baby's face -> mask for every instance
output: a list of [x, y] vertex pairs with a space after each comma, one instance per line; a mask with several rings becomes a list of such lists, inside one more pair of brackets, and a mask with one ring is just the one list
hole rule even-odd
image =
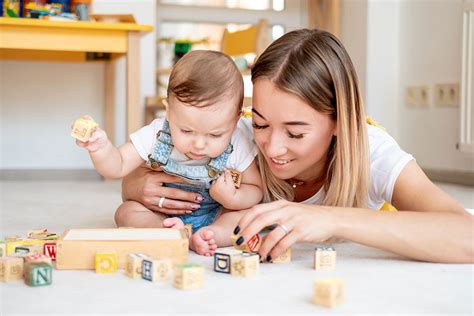
[[167, 116], [170, 126], [170, 130], [175, 149], [184, 154], [190, 159], [197, 160], [203, 159], [207, 157], [214, 158], [220, 155], [226, 148], [230, 141], [233, 132], [238, 121], [239, 115], [236, 108], [234, 99], [223, 99], [210, 106], [200, 107], [187, 105], [170, 96], [167, 112]]

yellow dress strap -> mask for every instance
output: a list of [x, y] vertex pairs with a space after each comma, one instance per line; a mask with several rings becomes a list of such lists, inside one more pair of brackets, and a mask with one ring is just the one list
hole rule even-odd
[[[394, 206], [387, 202], [384, 202], [384, 203], [380, 209], [380, 211], [385, 211], [396, 212], [397, 210]], [[386, 129], [385, 128], [370, 117], [366, 117], [366, 123], [370, 125], [374, 126], [382, 130], [386, 131]]]
[[374, 126], [385, 131], [387, 130], [381, 125], [374, 120], [372, 118], [367, 116], [366, 119], [366, 123], [370, 125]]
[[380, 211], [397, 212], [397, 209], [389, 203], [388, 202], [384, 202], [384, 203], [380, 209]]

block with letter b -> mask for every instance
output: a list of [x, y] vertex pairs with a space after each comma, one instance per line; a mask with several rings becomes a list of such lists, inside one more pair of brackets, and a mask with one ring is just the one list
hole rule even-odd
[[125, 274], [130, 277], [134, 279], [141, 278], [142, 276], [142, 264], [144, 259], [148, 259], [148, 256], [145, 255], [140, 253], [132, 253], [127, 256], [127, 264]]

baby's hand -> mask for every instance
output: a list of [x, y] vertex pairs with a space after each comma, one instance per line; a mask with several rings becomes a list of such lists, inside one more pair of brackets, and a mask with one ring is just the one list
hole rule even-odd
[[86, 149], [91, 153], [95, 152], [103, 148], [107, 145], [108, 139], [107, 134], [102, 130], [98, 126], [92, 134], [88, 141], [84, 142], [79, 140], [80, 139], [76, 139], [76, 144], [80, 147], [82, 147]]
[[233, 198], [237, 191], [233, 180], [230, 171], [226, 170], [218, 179], [214, 181], [210, 188], [210, 194], [212, 198], [222, 204], [227, 204], [223, 201], [228, 201]]
[[[76, 138], [76, 144], [80, 147], [86, 148], [90, 153], [97, 151], [105, 147], [107, 143], [108, 139], [107, 134], [101, 129], [98, 126], [95, 122], [91, 116], [85, 115], [75, 123], [75, 124], [82, 119], [85, 119], [87, 124], [86, 126], [81, 126], [78, 128], [73, 127], [73, 131], [72, 135]], [[79, 128], [79, 131], [75, 130]], [[90, 119], [90, 123], [88, 122]], [[81, 121], [84, 122], [84, 120]]]

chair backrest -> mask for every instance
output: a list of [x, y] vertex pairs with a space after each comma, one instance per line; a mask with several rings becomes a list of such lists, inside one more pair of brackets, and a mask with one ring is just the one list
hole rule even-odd
[[270, 35], [267, 21], [263, 19], [246, 29], [234, 32], [229, 32], [226, 28], [224, 31], [221, 43], [221, 51], [231, 56], [237, 56], [255, 52], [256, 56], [260, 55], [270, 43]]

